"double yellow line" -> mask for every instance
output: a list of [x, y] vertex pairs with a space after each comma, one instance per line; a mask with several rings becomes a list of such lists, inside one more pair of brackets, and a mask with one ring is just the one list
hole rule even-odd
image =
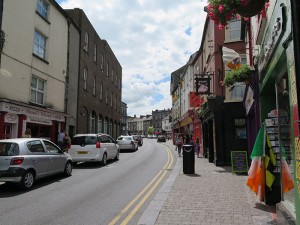
[[120, 224], [120, 225], [124, 225], [128, 224], [128, 223], [139, 209], [145, 202], [161, 182], [165, 176], [167, 172], [168, 168], [169, 170], [173, 164], [174, 159], [170, 149], [165, 146], [165, 150], [167, 151], [168, 157], [167, 163], [166, 163], [162, 169], [142, 191], [124, 208], [109, 224], [110, 225], [115, 225], [117, 221], [119, 221], [124, 215], [140, 198], [140, 197], [144, 195], [144, 196], [129, 213], [126, 217]]

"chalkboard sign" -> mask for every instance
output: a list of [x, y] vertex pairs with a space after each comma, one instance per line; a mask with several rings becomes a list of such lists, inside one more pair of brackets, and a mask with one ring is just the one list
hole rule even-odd
[[232, 173], [241, 173], [248, 172], [248, 168], [247, 153], [246, 151], [233, 151], [232, 150], [231, 155]]

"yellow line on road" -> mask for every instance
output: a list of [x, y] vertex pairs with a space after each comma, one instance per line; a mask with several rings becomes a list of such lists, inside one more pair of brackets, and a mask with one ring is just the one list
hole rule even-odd
[[155, 184], [144, 197], [129, 214], [120, 225], [126, 225], [128, 223], [138, 210], [144, 203], [149, 197], [156, 188], [160, 183], [166, 174], [168, 172], [165, 170], [161, 177], [159, 179]]
[[[164, 169], [168, 168], [168, 170], [171, 166], [173, 162], [173, 159], [172, 154], [171, 154], [169, 149], [166, 149], [168, 154], [168, 159], [166, 163], [163, 168], [164, 171], [163, 175], [161, 170], [151, 181], [135, 198], [118, 214], [108, 225], [114, 225], [129, 209], [149, 188], [157, 179], [159, 180], [154, 184], [154, 186], [150, 189], [148, 194], [147, 195], [146, 194], [147, 198], [144, 197], [138, 205], [141, 205], [137, 208], [137, 205], [134, 210], [140, 208], [140, 207], [146, 200], [149, 196], [154, 190], [161, 181], [162, 179], [165, 175], [167, 171]], [[136, 212], [135, 210], [134, 214], [132, 211], [126, 218], [128, 220], [126, 223], [129, 221]], [[162, 173], [162, 175], [159, 179], [157, 178], [161, 175]], [[131, 215], [130, 217], [129, 219], [129, 215]], [[120, 223], [123, 224], [124, 222]], [[171, 157], [171, 161], [170, 159]]]

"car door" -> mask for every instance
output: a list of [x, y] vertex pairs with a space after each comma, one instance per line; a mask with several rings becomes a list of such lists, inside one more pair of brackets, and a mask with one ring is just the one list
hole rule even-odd
[[55, 174], [53, 173], [59, 173], [63, 171], [64, 171], [64, 169], [66, 161], [66, 157], [64, 153], [59, 149], [59, 147], [50, 142], [46, 140], [43, 140], [44, 145], [46, 150], [46, 153], [44, 153], [48, 156], [49, 160], [49, 165], [48, 167], [49, 173]]
[[110, 143], [110, 150], [112, 154], [112, 158], [114, 158], [117, 154], [118, 150], [118, 146], [116, 142], [113, 138], [109, 136], [108, 139], [109, 137]]
[[107, 159], [111, 159], [113, 156], [112, 148], [112, 144], [108, 135], [103, 135], [102, 138], [102, 142], [105, 147], [107, 154]]
[[27, 148], [29, 151], [30, 156], [33, 168], [35, 169], [37, 178], [45, 176], [49, 174], [48, 171], [49, 159], [47, 155], [44, 153], [46, 153], [43, 145], [41, 140], [31, 140], [33, 141], [28, 141], [26, 144]]

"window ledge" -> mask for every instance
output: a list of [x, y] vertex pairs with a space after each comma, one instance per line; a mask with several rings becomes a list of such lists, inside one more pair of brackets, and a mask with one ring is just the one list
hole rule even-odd
[[50, 25], [51, 24], [48, 20], [47, 18], [46, 18], [37, 11], [36, 12], [44, 21]]
[[226, 40], [225, 39], [224, 44], [231, 43], [240, 42], [244, 42], [244, 40], [236, 39], [234, 40]]
[[44, 63], [49, 64], [49, 62], [39, 56], [34, 53], [32, 53], [33, 56], [39, 59], [44, 62]]

